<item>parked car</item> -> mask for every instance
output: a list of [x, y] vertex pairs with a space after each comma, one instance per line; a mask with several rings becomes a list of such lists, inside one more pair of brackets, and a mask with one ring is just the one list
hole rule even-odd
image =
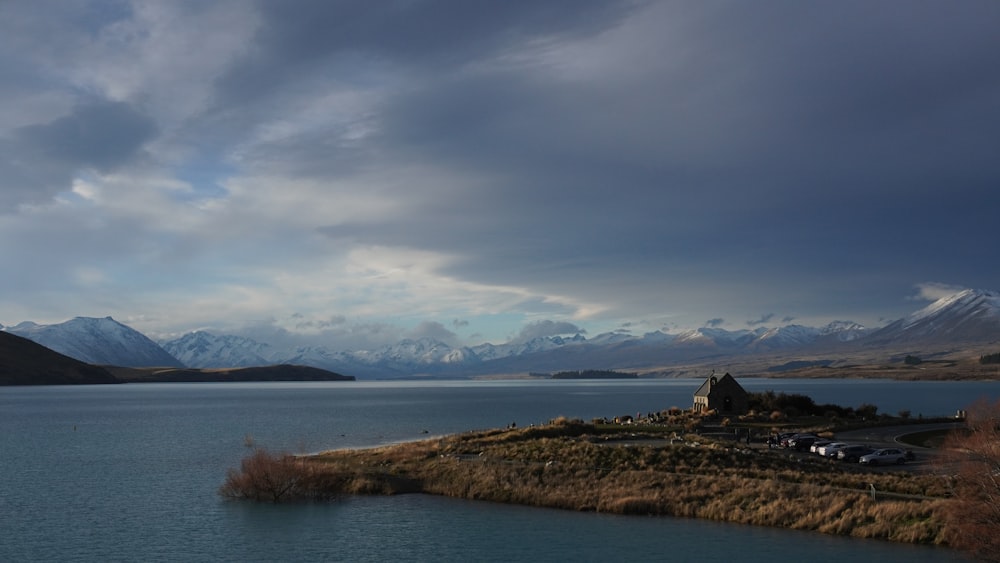
[[822, 446], [817, 449], [816, 453], [823, 457], [830, 457], [832, 452], [835, 454], [835, 450], [846, 446], [850, 444], [839, 442], [832, 442]]
[[801, 434], [793, 437], [788, 440], [788, 446], [799, 451], [805, 451], [819, 438], [812, 434]]
[[812, 453], [818, 453], [817, 451], [819, 447], [832, 443], [832, 440], [824, 439], [815, 441], [810, 447], [809, 450]]
[[797, 433], [783, 433], [778, 435], [778, 444], [782, 447], [790, 447], [789, 442], [794, 438], [801, 434]]
[[877, 465], [902, 464], [907, 461], [907, 452], [897, 448], [886, 448], [877, 450], [869, 454], [859, 457], [859, 463], [873, 466]]
[[875, 451], [873, 448], [863, 445], [850, 445], [837, 451], [836, 459], [850, 463], [857, 463], [862, 456], [869, 454]]

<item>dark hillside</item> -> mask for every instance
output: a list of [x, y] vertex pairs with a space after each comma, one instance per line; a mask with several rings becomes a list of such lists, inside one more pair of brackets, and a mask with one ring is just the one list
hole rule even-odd
[[115, 377], [103, 368], [84, 363], [60, 354], [30, 340], [0, 330], [0, 385], [51, 385], [120, 383]]
[[242, 368], [199, 369], [153, 368], [132, 368], [108, 367], [123, 382], [135, 383], [144, 382], [241, 382], [264, 381], [355, 381], [354, 376], [346, 376], [330, 371], [306, 366], [282, 364], [278, 365]]

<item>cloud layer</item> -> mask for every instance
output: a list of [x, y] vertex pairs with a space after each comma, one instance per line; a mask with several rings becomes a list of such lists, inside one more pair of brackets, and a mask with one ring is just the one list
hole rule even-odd
[[909, 313], [914, 292], [926, 299], [951, 286], [997, 288], [997, 270], [989, 250], [1000, 235], [994, 212], [999, 202], [1000, 4], [983, 0], [956, 4], [891, 2], [788, 3], [595, 1], [483, 2], [131, 2], [9, 3], [0, 6], [0, 305], [4, 323], [111, 315], [151, 334], [170, 335], [198, 328], [275, 334], [359, 347], [408, 336], [500, 341], [542, 332], [667, 329], [730, 325], [735, 328], [787, 319], [806, 324], [846, 318], [868, 323]]

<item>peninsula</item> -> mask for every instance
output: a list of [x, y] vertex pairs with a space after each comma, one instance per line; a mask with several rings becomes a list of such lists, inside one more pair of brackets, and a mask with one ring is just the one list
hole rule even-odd
[[872, 470], [806, 455], [794, 455], [759, 444], [748, 447], [745, 443], [640, 426], [558, 419], [541, 426], [478, 431], [370, 449], [331, 451], [305, 457], [273, 455], [261, 450], [244, 459], [240, 470], [232, 470], [219, 492], [225, 497], [271, 501], [331, 499], [344, 494], [384, 494], [421, 493], [542, 507], [634, 515], [658, 515], [688, 517], [914, 543], [947, 544], [947, 534], [943, 512], [950, 492], [941, 477], [912, 471]]

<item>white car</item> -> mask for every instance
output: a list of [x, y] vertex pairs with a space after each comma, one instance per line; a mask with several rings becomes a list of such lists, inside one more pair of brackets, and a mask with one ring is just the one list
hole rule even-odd
[[818, 448], [822, 446], [826, 445], [832, 442], [832, 440], [827, 440], [818, 440], [811, 445], [809, 449], [813, 453], [817, 453]]
[[829, 457], [831, 453], [835, 453], [836, 449], [842, 448], [847, 446], [847, 443], [837, 442], [832, 442], [817, 448], [816, 453], [823, 457]]
[[851, 444], [841, 443], [835, 443], [827, 446], [824, 451], [824, 457], [833, 458], [837, 458], [838, 453], [842, 450], [851, 446]]
[[877, 450], [869, 454], [863, 456], [858, 460], [861, 464], [874, 466], [877, 465], [902, 464], [906, 462], [907, 458], [907, 453], [901, 449], [895, 448], [886, 448]]

